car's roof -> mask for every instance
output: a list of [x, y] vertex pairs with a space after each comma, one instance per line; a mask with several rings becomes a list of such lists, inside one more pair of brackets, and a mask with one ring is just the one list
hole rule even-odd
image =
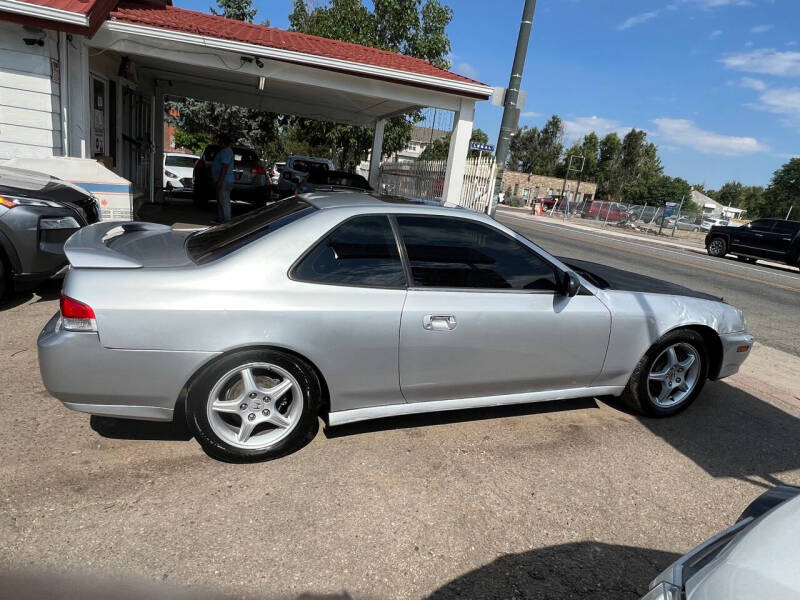
[[350, 207], [375, 207], [391, 205], [400, 205], [412, 207], [425, 207], [451, 209], [443, 206], [441, 202], [430, 200], [409, 198], [397, 196], [378, 195], [354, 190], [355, 191], [342, 191], [335, 193], [308, 193], [300, 196], [318, 209], [324, 209]]

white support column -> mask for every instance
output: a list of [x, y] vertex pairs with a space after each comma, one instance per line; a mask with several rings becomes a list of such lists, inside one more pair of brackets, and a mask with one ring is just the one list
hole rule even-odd
[[66, 68], [62, 68], [61, 75], [62, 79], [66, 76], [66, 99], [62, 99], [66, 106], [67, 110], [66, 120], [68, 129], [67, 133], [68, 151], [64, 154], [74, 157], [80, 157], [88, 155], [90, 146], [90, 93], [91, 95], [88, 61], [88, 50], [84, 43], [82, 36], [73, 35], [71, 41], [67, 40], [66, 49]]
[[375, 125], [375, 129], [372, 149], [370, 158], [369, 173], [369, 185], [378, 192], [379, 169], [382, 155], [382, 150], [386, 120], [380, 118]]
[[446, 169], [442, 203], [459, 204], [460, 199], [469, 144], [472, 133], [474, 114], [475, 100], [461, 99], [460, 108], [455, 114]]

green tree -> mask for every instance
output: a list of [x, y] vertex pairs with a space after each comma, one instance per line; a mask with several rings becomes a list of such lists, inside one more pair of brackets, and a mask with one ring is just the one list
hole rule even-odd
[[759, 215], [763, 217], [785, 218], [791, 207], [794, 206], [793, 213], [796, 219], [800, 213], [800, 158], [792, 158], [774, 173], [769, 186], [764, 190], [763, 197], [759, 207]]
[[[438, 139], [434, 140], [433, 144], [429, 145], [425, 149], [420, 155], [418, 160], [446, 160], [448, 157], [451, 138], [451, 134], [450, 133]], [[476, 142], [484, 144], [488, 143], [488, 135], [480, 129], [474, 129], [471, 135], [470, 142]], [[468, 150], [468, 157], [476, 157], [480, 155], [482, 151], [474, 150]]]
[[[435, 0], [372, 0], [372, 10], [360, 0], [333, 0], [329, 3], [314, 7], [311, 11], [304, 0], [295, 0], [289, 20], [291, 30], [401, 53], [426, 60], [441, 68], [449, 68], [450, 42], [445, 30], [452, 19], [452, 10]], [[294, 122], [301, 126], [292, 129], [292, 134], [298, 142], [305, 138], [311, 145], [326, 147], [340, 168], [351, 169], [366, 157], [371, 148], [373, 135], [369, 128], [295, 118]], [[386, 124], [382, 155], [392, 154], [404, 148], [410, 140], [413, 124], [419, 120], [419, 114], [391, 118]]]
[[213, 142], [212, 135], [208, 133], [190, 133], [180, 129], [176, 129], [174, 133], [174, 143], [176, 147], [189, 149], [195, 154], [201, 153], [205, 146]]
[[599, 199], [605, 200], [609, 198], [619, 190], [621, 186], [622, 176], [621, 164], [622, 154], [622, 142], [616, 132], [609, 133], [601, 140], [599, 148], [598, 171], [597, 180], [598, 186], [597, 195]]
[[210, 10], [212, 14], [242, 21], [253, 22], [257, 9], [253, 7], [253, 0], [216, 0], [218, 6], [221, 10], [219, 12], [212, 6]]
[[615, 200], [638, 204], [649, 201], [649, 197], [663, 172], [656, 146], [647, 141], [646, 132], [641, 130], [632, 129], [622, 140], [622, 152], [619, 167], [621, 171], [620, 185]]
[[559, 116], [553, 115], [541, 129], [535, 128], [530, 129], [524, 128], [518, 131], [511, 141], [509, 149], [510, 153], [508, 164], [509, 169], [526, 173], [548, 176], [556, 175], [563, 150], [564, 126]]

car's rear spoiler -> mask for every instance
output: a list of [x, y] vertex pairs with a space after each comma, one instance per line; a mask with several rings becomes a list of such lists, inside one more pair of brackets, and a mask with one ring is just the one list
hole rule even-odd
[[102, 222], [82, 228], [70, 237], [65, 244], [64, 249], [67, 258], [72, 266], [83, 268], [140, 268], [144, 266], [138, 261], [109, 247], [108, 243], [126, 233], [135, 232], [143, 232], [168, 231], [172, 229], [168, 225], [140, 222]]

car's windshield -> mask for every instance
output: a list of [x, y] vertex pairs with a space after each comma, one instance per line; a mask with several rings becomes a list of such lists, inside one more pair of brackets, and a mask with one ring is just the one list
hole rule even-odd
[[238, 217], [228, 222], [196, 232], [187, 238], [186, 247], [190, 257], [197, 265], [210, 262], [228, 254], [255, 240], [313, 212], [315, 208], [306, 202], [292, 197]]
[[167, 155], [165, 159], [165, 166], [182, 167], [189, 168], [193, 168], [197, 160], [197, 157], [192, 155]]

